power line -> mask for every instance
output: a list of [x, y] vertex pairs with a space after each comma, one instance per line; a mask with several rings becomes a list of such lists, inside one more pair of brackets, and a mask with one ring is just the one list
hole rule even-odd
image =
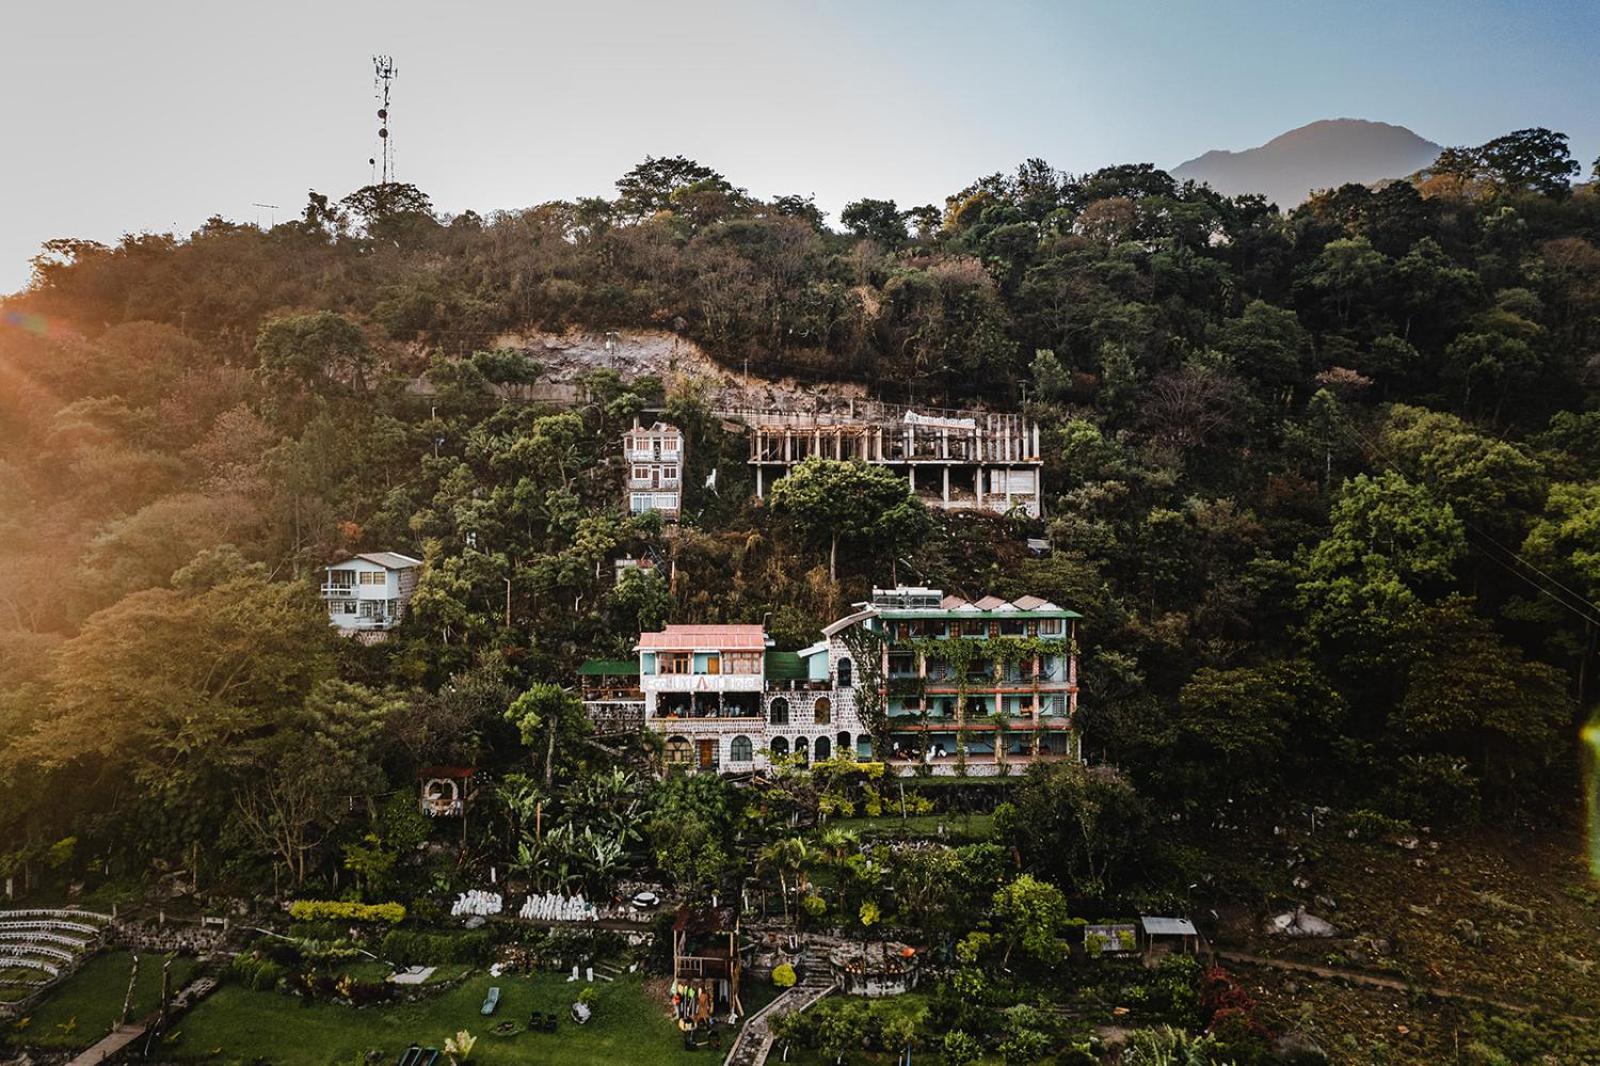
[[[1545, 597], [1591, 625], [1600, 626], [1600, 606], [1529, 561], [1518, 552], [1508, 547], [1463, 516], [1458, 516], [1464, 527], [1472, 534], [1562, 591], [1569, 600], [1553, 593], [1543, 585], [1492, 553], [1484, 552], [1485, 556], [1514, 576], [1519, 578]], [[1432, 493], [1435, 489], [1424, 480], [1410, 476], [1374, 441], [1354, 426], [1341, 421], [1336, 423], [1365, 453], [1378, 459], [1386, 468], [1412, 483], [1420, 485]], [[1478, 543], [1480, 550], [1484, 548], [1483, 543]]]

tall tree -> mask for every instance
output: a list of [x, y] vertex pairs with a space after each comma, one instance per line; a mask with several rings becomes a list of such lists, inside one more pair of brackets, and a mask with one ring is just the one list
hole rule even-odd
[[892, 560], [916, 544], [930, 527], [926, 509], [905, 481], [888, 469], [858, 461], [843, 462], [812, 457], [795, 466], [791, 472], [773, 486], [770, 497], [774, 512], [791, 516], [808, 536], [829, 543], [829, 579], [837, 581], [837, 558], [840, 541], [853, 545], [872, 545], [875, 556]]

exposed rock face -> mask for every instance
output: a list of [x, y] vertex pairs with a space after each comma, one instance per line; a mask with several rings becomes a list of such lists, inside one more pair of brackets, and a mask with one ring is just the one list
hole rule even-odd
[[1348, 118], [1318, 121], [1283, 134], [1260, 146], [1242, 151], [1213, 150], [1170, 171], [1179, 180], [1192, 179], [1203, 182], [1227, 196], [1261, 192], [1286, 212], [1305, 200], [1312, 191], [1354, 182], [1364, 184], [1405, 177], [1434, 163], [1442, 147], [1401, 126]]

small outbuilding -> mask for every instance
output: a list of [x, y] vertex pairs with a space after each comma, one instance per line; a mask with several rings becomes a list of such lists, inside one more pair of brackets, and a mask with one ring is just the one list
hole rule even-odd
[[1191, 920], [1177, 917], [1141, 916], [1139, 921], [1141, 946], [1146, 962], [1151, 963], [1164, 955], [1172, 953], [1194, 955], [1200, 952], [1200, 936]]

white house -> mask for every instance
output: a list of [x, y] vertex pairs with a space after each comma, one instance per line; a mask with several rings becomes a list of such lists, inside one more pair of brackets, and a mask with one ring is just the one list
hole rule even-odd
[[394, 552], [375, 552], [358, 554], [325, 569], [320, 593], [327, 606], [330, 622], [347, 635], [360, 635], [369, 640], [381, 640], [386, 631], [398, 625], [403, 618], [422, 566], [422, 560]]

